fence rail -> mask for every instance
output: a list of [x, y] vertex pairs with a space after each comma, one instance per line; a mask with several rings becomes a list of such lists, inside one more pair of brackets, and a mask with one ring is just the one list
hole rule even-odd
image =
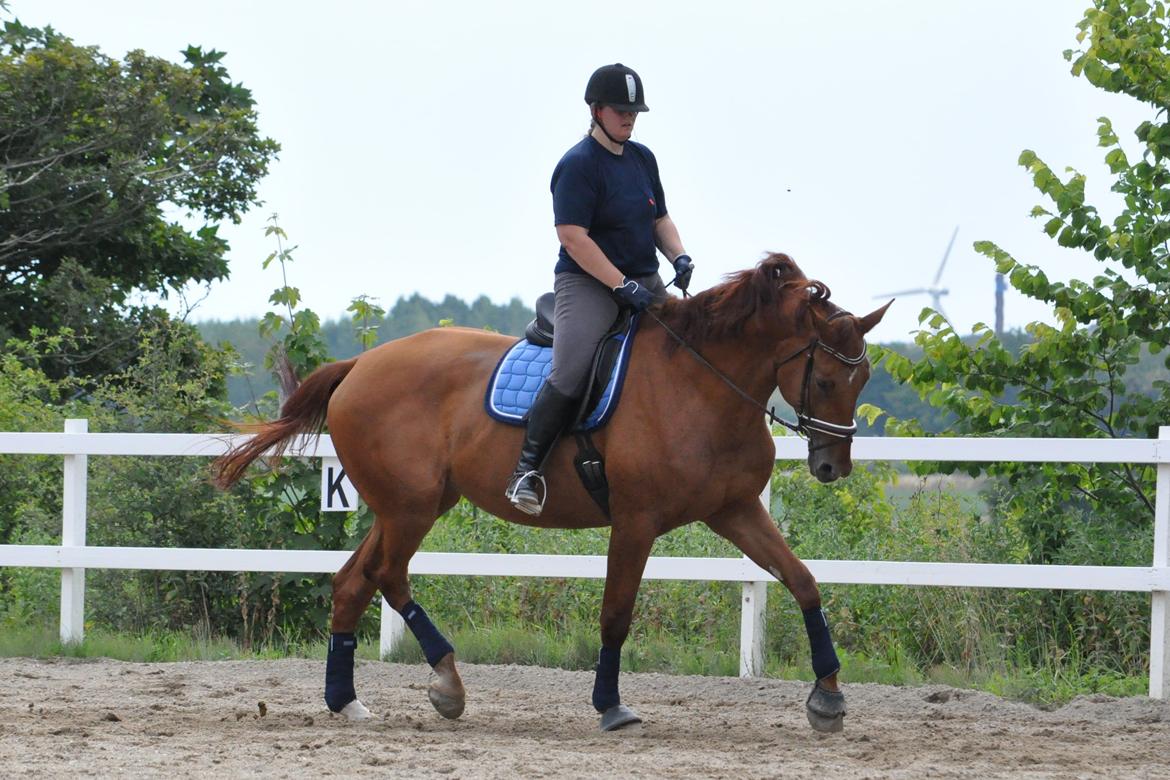
[[[804, 561], [822, 583], [1131, 591], [1151, 593], [1150, 697], [1166, 698], [1170, 689], [1170, 426], [1159, 428], [1159, 439], [1139, 440], [962, 438], [857, 438], [853, 445], [853, 459], [883, 461], [1058, 462], [1136, 463], [1157, 465], [1153, 560], [1150, 567], [1082, 566], [819, 560]], [[337, 571], [350, 552], [179, 548], [95, 547], [86, 545], [87, 456], [219, 456], [242, 438], [234, 435], [88, 433], [86, 420], [67, 420], [64, 432], [0, 433], [0, 454], [61, 455], [64, 461], [63, 527], [61, 545], [0, 545], [0, 566], [59, 568], [62, 572], [61, 639], [76, 642], [83, 637], [86, 568], [316, 573]], [[768, 583], [774, 578], [745, 558], [685, 558], [651, 557], [644, 577], [654, 579], [742, 582], [743, 586], [740, 658], [741, 676], [758, 676], [763, 670], [763, 621]], [[410, 563], [410, 573], [434, 575], [605, 578], [605, 556], [435, 553], [417, 553]], [[404, 634], [400, 616], [382, 601], [381, 648], [385, 655]], [[300, 437], [289, 451], [304, 457], [334, 457], [335, 452], [329, 437]], [[777, 459], [804, 459], [804, 442], [790, 437], [776, 437]]]

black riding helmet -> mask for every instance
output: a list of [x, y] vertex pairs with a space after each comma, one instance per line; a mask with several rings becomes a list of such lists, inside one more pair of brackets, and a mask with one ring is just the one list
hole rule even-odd
[[624, 111], [643, 112], [650, 110], [646, 107], [642, 81], [634, 70], [620, 63], [599, 67], [590, 78], [585, 91], [585, 102], [591, 105], [596, 103], [610, 106], [616, 110]]

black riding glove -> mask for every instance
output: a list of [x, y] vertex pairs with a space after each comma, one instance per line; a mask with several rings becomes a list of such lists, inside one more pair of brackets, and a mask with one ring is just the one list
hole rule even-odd
[[679, 254], [672, 262], [675, 272], [674, 285], [682, 292], [686, 292], [690, 282], [694, 266], [693, 262], [689, 255], [685, 254]]
[[653, 303], [653, 296], [651, 292], [637, 282], [626, 277], [621, 286], [612, 289], [620, 304], [627, 306], [635, 312], [642, 312]]

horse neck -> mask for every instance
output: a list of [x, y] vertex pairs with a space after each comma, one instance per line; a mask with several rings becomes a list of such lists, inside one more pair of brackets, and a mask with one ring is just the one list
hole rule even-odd
[[[777, 334], [762, 333], [716, 340], [705, 343], [696, 351], [737, 387], [761, 406], [765, 405], [776, 386], [775, 359]], [[712, 406], [710, 410], [726, 423], [740, 418], [754, 422], [761, 418], [760, 408], [748, 402], [725, 384], [714, 371], [703, 365], [683, 347], [678, 347], [672, 362], [689, 377], [688, 385], [704, 389], [703, 396]], [[665, 339], [670, 340], [669, 335], [663, 334]]]

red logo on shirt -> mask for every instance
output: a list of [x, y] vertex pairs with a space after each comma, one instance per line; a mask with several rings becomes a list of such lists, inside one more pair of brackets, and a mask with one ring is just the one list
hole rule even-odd
[[648, 200], [649, 200], [649, 204], [652, 206], [654, 206], [656, 205], [654, 200], [651, 196]]

